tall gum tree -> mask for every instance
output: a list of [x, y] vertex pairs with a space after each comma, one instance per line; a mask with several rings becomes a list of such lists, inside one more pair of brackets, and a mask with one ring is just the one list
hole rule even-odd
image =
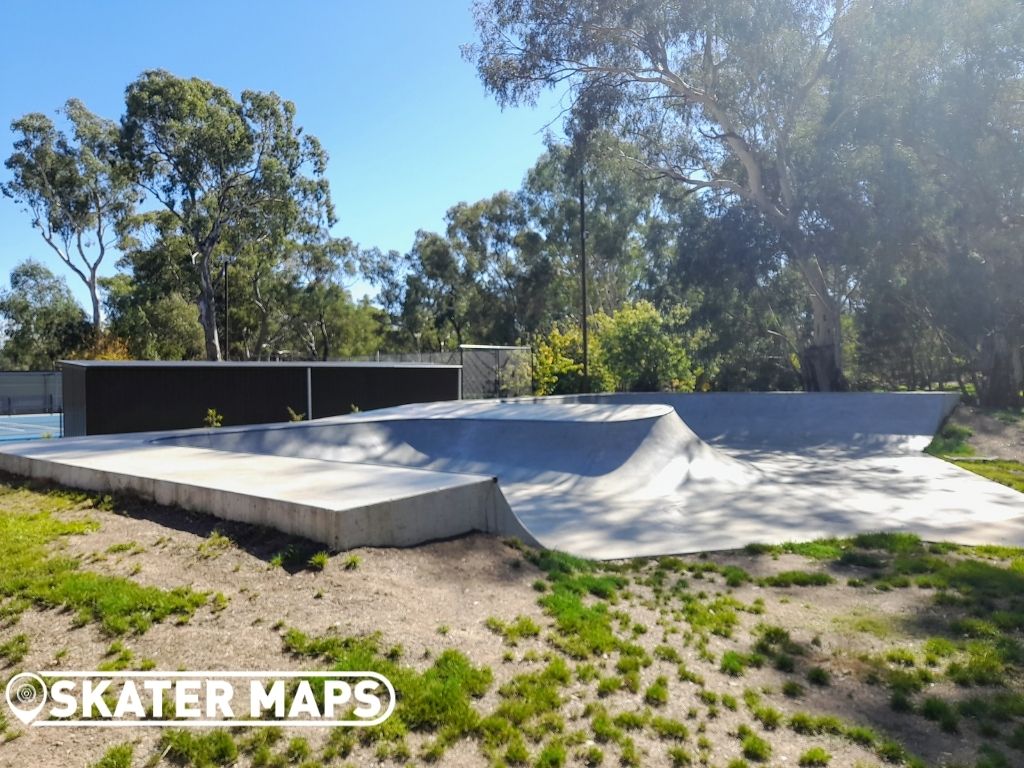
[[570, 95], [570, 123], [613, 127], [644, 149], [643, 166], [652, 174], [675, 180], [690, 192], [713, 193], [749, 203], [777, 230], [787, 255], [803, 279], [810, 310], [810, 332], [800, 358], [805, 388], [826, 391], [843, 389], [840, 318], [844, 288], [829, 271], [837, 255], [818, 248], [818, 232], [829, 228], [810, 191], [821, 183], [814, 177], [819, 140], [843, 114], [830, 108], [829, 80], [836, 61], [837, 44], [858, 0], [699, 0], [683, 3], [654, 0], [638, 3], [618, 0], [482, 0], [474, 7], [479, 41], [463, 51], [474, 62], [485, 85], [502, 106], [533, 102], [546, 87], [566, 87]]
[[121, 154], [139, 186], [175, 218], [191, 253], [187, 255], [197, 271], [199, 287], [196, 300], [207, 359], [220, 361], [222, 354], [218, 334], [214, 272], [227, 254], [224, 243], [227, 230], [243, 229], [252, 240], [282, 238], [281, 232], [307, 234], [314, 230], [325, 230], [335, 222], [325, 172], [327, 156], [317, 139], [295, 125], [295, 105], [272, 93], [245, 91], [237, 101], [227, 90], [197, 78], [181, 78], [160, 69], [144, 73], [126, 89], [126, 111], [121, 124]]
[[116, 123], [97, 117], [78, 100], [70, 99], [61, 110], [70, 128], [69, 133], [58, 129], [50, 118], [40, 113], [30, 113], [12, 122], [11, 129], [17, 136], [13, 152], [5, 163], [14, 178], [0, 186], [3, 193], [25, 207], [46, 244], [87, 287], [91, 303], [91, 318], [94, 335], [101, 331], [102, 319], [98, 272], [108, 252], [118, 243], [124, 222], [132, 215], [138, 197], [130, 180], [116, 162], [118, 131]]

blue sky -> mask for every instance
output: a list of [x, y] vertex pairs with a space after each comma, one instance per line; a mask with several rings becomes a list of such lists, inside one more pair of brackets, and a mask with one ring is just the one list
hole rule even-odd
[[[52, 113], [70, 97], [78, 97], [93, 111], [115, 120], [123, 112], [123, 89], [145, 69], [164, 68], [180, 76], [201, 76], [238, 94], [242, 89], [272, 90], [296, 103], [299, 125], [320, 138], [330, 155], [328, 172], [339, 221], [334, 233], [365, 245], [407, 251], [417, 229], [441, 229], [445, 210], [459, 201], [474, 201], [504, 189], [514, 189], [542, 150], [546, 125], [559, 132], [558, 100], [553, 94], [537, 108], [501, 110], [484, 91], [473, 66], [460, 58], [459, 46], [475, 39], [469, 0], [301, 1], [177, 0], [172, 3], [51, 0], [45, 3], [3, 3], [5, 39], [0, 51], [0, 159], [12, 152], [11, 120], [29, 111]], [[23, 213], [10, 199], [0, 196], [0, 285], [16, 263], [32, 256], [67, 277], [69, 285], [85, 300], [74, 275], [57, 261]], [[360, 282], [351, 287], [357, 296], [368, 289]]]

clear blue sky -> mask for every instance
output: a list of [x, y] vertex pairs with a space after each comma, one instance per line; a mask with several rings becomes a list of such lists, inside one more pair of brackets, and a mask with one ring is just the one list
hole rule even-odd
[[[448, 206], [517, 187], [525, 172], [542, 151], [545, 125], [559, 132], [558, 101], [553, 95], [536, 109], [501, 110], [484, 91], [473, 66], [460, 58], [459, 46], [475, 39], [469, 0], [389, 0], [370, 3], [351, 0], [206, 0], [177, 0], [172, 3], [64, 0], [20, 3], [3, 2], [4, 44], [0, 49], [0, 159], [12, 152], [11, 119], [34, 110], [50, 114], [72, 96], [80, 99], [93, 111], [115, 120], [123, 113], [123, 89], [145, 69], [164, 68], [178, 75], [203, 77], [238, 94], [243, 89], [272, 90], [297, 104], [299, 125], [320, 138], [330, 155], [328, 174], [340, 222], [334, 232], [367, 246], [407, 251], [417, 229], [440, 229]], [[84, 302], [76, 277], [56, 260], [20, 209], [10, 199], [0, 196], [0, 286], [15, 263], [32, 256], [60, 272]], [[359, 282], [351, 287], [357, 296], [368, 289]], [[0, 179], [9, 173], [0, 165]]]

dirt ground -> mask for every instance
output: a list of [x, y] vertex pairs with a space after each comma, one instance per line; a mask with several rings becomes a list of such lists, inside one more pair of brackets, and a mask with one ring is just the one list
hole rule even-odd
[[[891, 667], [879, 659], [895, 648], [920, 660], [932, 625], [951, 610], [932, 603], [933, 591], [922, 588], [866, 588], [857, 584], [865, 568], [811, 560], [799, 554], [737, 552], [619, 564], [627, 585], [609, 603], [621, 641], [641, 646], [648, 656], [636, 691], [621, 689], [602, 696], [580, 670], [590, 664], [601, 678], [616, 676], [615, 652], [578, 660], [559, 652], [557, 619], [539, 604], [538, 584], [549, 576], [530, 562], [530, 554], [488, 535], [475, 535], [403, 550], [369, 549], [333, 555], [323, 570], [274, 567], [274, 554], [290, 548], [303, 566], [316, 545], [182, 511], [131, 503], [107, 512], [86, 506], [62, 515], [98, 521], [98, 531], [62, 538], [63, 555], [81, 559], [81, 567], [165, 589], [182, 586], [226, 597], [226, 606], [209, 603], [184, 624], [165, 622], [121, 639], [134, 655], [129, 669], [145, 663], [159, 670], [276, 670], [323, 668], [323, 663], [287, 654], [281, 637], [292, 626], [312, 636], [332, 633], [348, 638], [380, 633], [383, 647], [401, 646], [402, 663], [423, 671], [445, 650], [454, 649], [493, 672], [494, 684], [473, 706], [483, 716], [502, 703], [501, 686], [562, 656], [578, 674], [563, 688], [559, 716], [547, 724], [553, 734], [524, 728], [533, 765], [550, 739], [568, 747], [565, 758], [544, 765], [680, 765], [741, 766], [743, 748], [737, 732], [744, 724], [770, 743], [773, 766], [796, 766], [813, 746], [827, 750], [832, 766], [865, 768], [883, 764], [878, 750], [831, 733], [802, 734], [785, 725], [796, 712], [836, 715], [849, 725], [866, 726], [921, 757], [925, 765], [972, 765], [989, 738], [968, 724], [946, 733], [918, 711], [893, 711], [889, 691], [870, 672]], [[23, 729], [12, 721], [0, 749], [1, 766], [93, 766], [115, 744], [132, 743], [135, 766], [171, 764], [158, 729]], [[70, 613], [32, 608], [0, 630], [0, 644], [21, 633], [29, 637], [28, 655], [3, 670], [4, 681], [21, 670], [91, 669], [108, 660], [111, 640], [94, 622], [77, 627]], [[285, 731], [308, 738], [314, 755], [302, 765], [425, 765], [424, 750], [436, 733], [409, 733], [406, 754], [397, 759], [372, 743], [358, 744], [346, 760], [317, 759], [330, 735], [326, 729]], [[796, 669], [777, 669], [770, 661], [734, 676], [721, 671], [719, 660], [729, 651], [748, 655], [764, 623], [785, 627], [800, 650]], [[591, 729], [595, 706], [614, 716], [629, 713], [676, 720], [688, 726], [689, 738], [675, 746], [647, 727], [626, 726], [619, 743], [599, 740]], [[474, 737], [452, 743], [436, 764], [455, 767], [511, 764], [487, 752]], [[687, 606], [709, 611], [736, 609], [737, 625], [728, 637], [701, 633]], [[756, 580], [786, 571], [829, 572], [836, 581], [823, 587], [774, 587]], [[537, 623], [540, 633], [511, 645], [486, 625], [491, 618], [510, 623], [523, 616]], [[922, 694], [957, 701], [982, 690], [961, 688], [937, 675]], [[651, 705], [644, 693], [661, 675], [668, 680], [666, 703]], [[756, 722], [755, 699], [781, 716], [770, 728]], [[722, 568], [737, 565], [752, 578], [730, 588]], [[813, 685], [804, 676], [813, 666], [828, 670], [829, 685]], [[654, 578], [670, 574], [680, 599], [662, 593]], [[231, 542], [215, 548], [208, 544], [215, 529]], [[799, 683], [800, 693], [791, 697], [781, 693], [786, 682]], [[701, 679], [680, 679], [679, 660]], [[242, 753], [231, 765], [257, 765], [251, 756]], [[1016, 760], [1024, 755], [1001, 745]], [[664, 658], [668, 646], [679, 658]]]
[[969, 428], [973, 433], [968, 442], [974, 447], [977, 456], [983, 458], [998, 458], [1024, 462], [1024, 421], [1010, 419], [1005, 416], [1001, 419], [996, 417], [992, 412], [974, 406], [960, 405], [950, 419], [951, 423]]

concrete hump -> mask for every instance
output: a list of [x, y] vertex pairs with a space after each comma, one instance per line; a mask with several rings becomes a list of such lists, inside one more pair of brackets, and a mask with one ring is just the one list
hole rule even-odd
[[723, 392], [719, 393], [632, 393], [576, 395], [531, 399], [535, 402], [626, 404], [659, 403], [672, 406], [685, 424], [704, 440], [713, 444], [733, 448], [762, 448], [773, 450], [828, 448], [856, 454], [883, 453], [917, 453], [925, 448], [959, 402], [959, 393], [913, 392], [805, 393], [800, 392]]
[[481, 475], [497, 478], [503, 490], [519, 493], [566, 493], [649, 497], [670, 493], [689, 482], [748, 483], [757, 478], [758, 471], [706, 444], [684, 424], [672, 406], [663, 404], [540, 404], [479, 402], [475, 403], [413, 405], [305, 423], [229, 429], [159, 438], [154, 444], [200, 447], [220, 451], [307, 458], [344, 463], [382, 465], [451, 473]]

